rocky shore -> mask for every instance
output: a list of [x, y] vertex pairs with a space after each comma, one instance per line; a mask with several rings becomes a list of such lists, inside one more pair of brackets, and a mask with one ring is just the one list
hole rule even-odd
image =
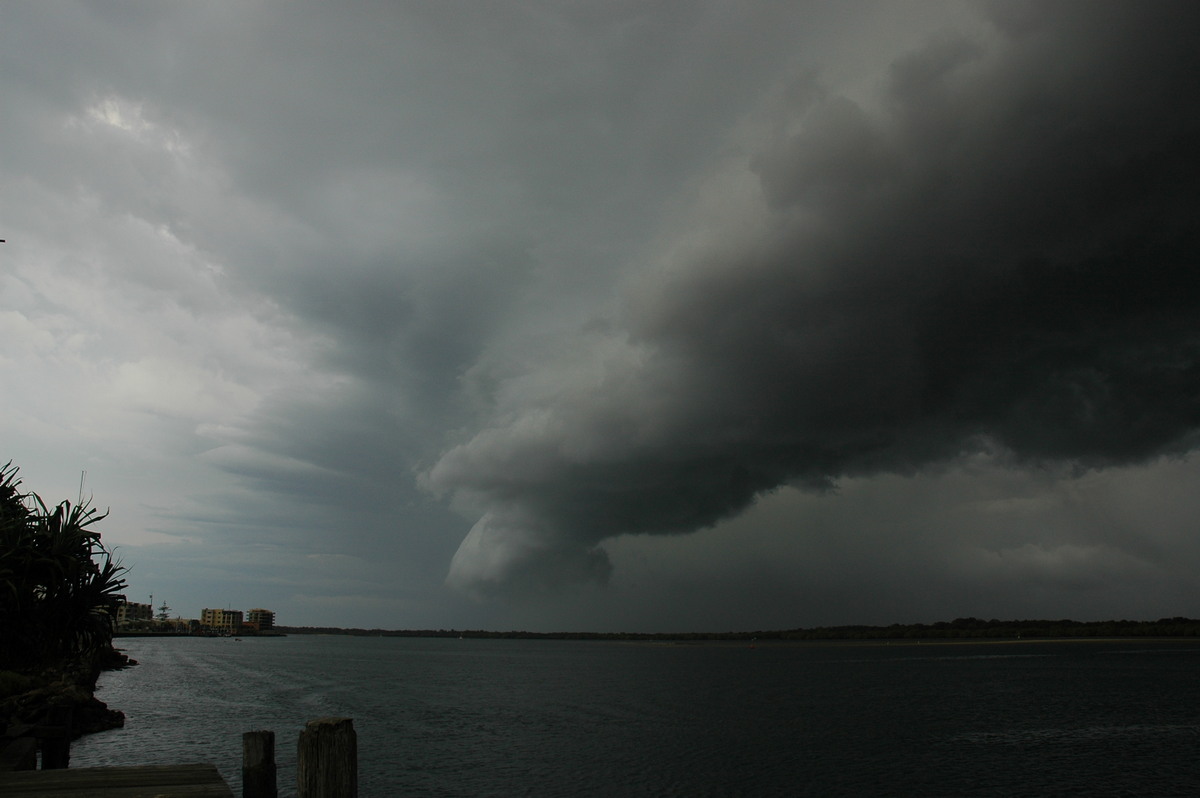
[[125, 716], [121, 711], [111, 709], [94, 695], [100, 672], [121, 669], [138, 663], [116, 649], [110, 649], [90, 667], [75, 667], [47, 669], [33, 674], [20, 674], [9, 670], [0, 673], [0, 733], [9, 728], [42, 723], [52, 708], [70, 707], [72, 739], [88, 734], [124, 726]]

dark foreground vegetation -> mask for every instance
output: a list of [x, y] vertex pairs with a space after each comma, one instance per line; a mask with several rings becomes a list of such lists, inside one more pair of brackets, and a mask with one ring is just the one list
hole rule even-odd
[[112, 647], [113, 625], [126, 571], [103, 545], [94, 525], [105, 517], [84, 501], [74, 505], [66, 501], [49, 508], [36, 493], [22, 491], [17, 469], [10, 461], [0, 468], [0, 736], [9, 728], [41, 723], [53, 708], [57, 717], [69, 716], [73, 736], [123, 725], [124, 715], [110, 710], [93, 696], [99, 672], [132, 663]]
[[787, 630], [733, 632], [649, 633], [549, 632], [462, 630], [394, 630], [326, 627], [277, 627], [277, 631], [286, 634], [317, 634], [404, 637], [515, 639], [627, 640], [641, 641], [894, 640], [980, 639], [985, 640], [1104, 638], [1159, 638], [1200, 637], [1200, 620], [1177, 617], [1150, 621], [1131, 621], [1127, 620], [1084, 622], [1069, 620], [987, 620], [968, 618], [930, 624], [895, 624], [888, 626], [861, 625], [803, 628]]

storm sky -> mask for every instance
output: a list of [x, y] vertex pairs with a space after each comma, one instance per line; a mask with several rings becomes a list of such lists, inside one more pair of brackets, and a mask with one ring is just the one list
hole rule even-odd
[[1200, 7], [1192, 2], [402, 2], [74, 3], [49, 0], [5, 5], [0, 26], [0, 453], [47, 502], [87, 495], [112, 512], [99, 529], [130, 570], [130, 599], [164, 601], [186, 618], [206, 607], [273, 608], [281, 624], [414, 628], [681, 631], [1023, 617], [1094, 619], [1200, 615], [1200, 467], [1191, 453], [1200, 443], [1200, 92]]

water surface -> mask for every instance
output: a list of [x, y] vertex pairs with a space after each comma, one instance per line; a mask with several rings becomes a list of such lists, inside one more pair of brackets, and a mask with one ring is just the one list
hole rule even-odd
[[102, 676], [99, 697], [127, 714], [126, 728], [83, 738], [72, 748], [72, 766], [212, 761], [240, 793], [241, 733], [255, 729], [275, 730], [281, 796], [294, 795], [296, 739], [307, 720], [328, 715], [352, 717], [358, 734], [361, 796], [384, 796], [1085, 795], [1200, 795], [1200, 645], [1187, 642], [1094, 642], [919, 645], [807, 644], [668, 644], [542, 640], [480, 640], [293, 636], [279, 639], [131, 638], [118, 641], [141, 665]]

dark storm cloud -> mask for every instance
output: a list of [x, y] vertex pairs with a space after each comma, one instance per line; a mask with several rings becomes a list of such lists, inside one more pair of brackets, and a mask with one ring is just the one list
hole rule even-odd
[[581, 578], [606, 578], [609, 562], [595, 544], [616, 534], [689, 532], [738, 513], [764, 492], [785, 484], [829, 486], [842, 477], [913, 471], [980, 449], [1007, 452], [1018, 463], [1064, 463], [1084, 469], [1135, 463], [1193, 448], [1200, 425], [1200, 277], [1196, 271], [1200, 105], [1192, 85], [1200, 64], [1193, 42], [1200, 18], [1193, 4], [1007, 3], [989, 6], [992, 31], [974, 36], [941, 35], [891, 65], [878, 103], [842, 96], [808, 75], [779, 95], [772, 124], [742, 168], [758, 181], [759, 192], [748, 197], [733, 191], [703, 241], [681, 244], [631, 281], [623, 314], [609, 326], [598, 325], [537, 369], [499, 381], [483, 431], [445, 454], [430, 473], [429, 484], [484, 512], [454, 560], [450, 581], [474, 589], [529, 589]]
[[[426, 627], [681, 628], [1070, 612], [1185, 612], [1197, 560], [1192, 535], [1194, 464], [1157, 455], [1191, 448], [1194, 296], [1187, 269], [1195, 172], [1184, 143], [1194, 135], [1189, 7], [945, 2], [456, 2], [176, 4], [50, 1], [9, 6], [0, 29], [0, 205], [5, 219], [0, 328], [10, 345], [0, 359], [0, 440], [45, 495], [75, 495], [81, 471], [114, 514], [105, 537], [140, 565], [138, 582], [188, 586], [188, 605], [219, 600], [274, 607], [297, 622]], [[482, 589], [580, 583], [543, 601], [470, 603], [442, 583], [457, 546], [450, 582]], [[463, 543], [464, 516], [487, 519]]]

